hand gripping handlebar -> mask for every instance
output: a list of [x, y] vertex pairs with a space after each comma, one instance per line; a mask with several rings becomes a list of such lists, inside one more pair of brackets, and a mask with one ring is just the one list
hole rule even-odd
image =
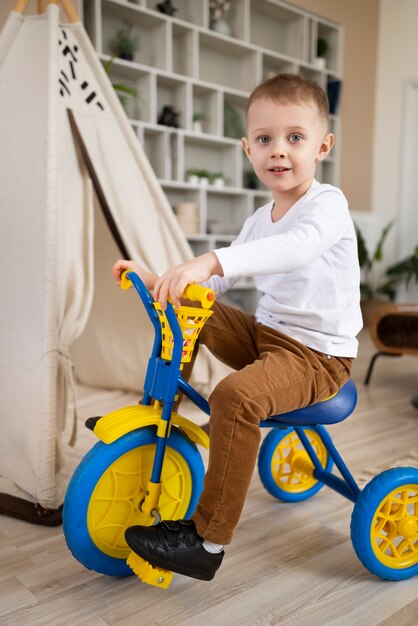
[[[207, 309], [211, 308], [215, 300], [215, 294], [213, 290], [197, 284], [191, 284], [186, 287], [182, 297], [192, 301], [199, 301], [202, 307], [203, 308]], [[127, 275], [129, 270], [123, 272], [121, 276], [120, 287], [125, 290], [130, 288], [133, 284]]]

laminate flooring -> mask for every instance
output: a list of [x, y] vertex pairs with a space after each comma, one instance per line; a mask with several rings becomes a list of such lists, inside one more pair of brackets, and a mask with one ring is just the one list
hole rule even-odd
[[[136, 626], [141, 625], [211, 626], [318, 625], [418, 625], [418, 577], [402, 582], [389, 582], [378, 579], [365, 570], [355, 555], [350, 538], [351, 503], [326, 487], [311, 499], [297, 504], [279, 503], [266, 492], [255, 471], [241, 521], [231, 544], [227, 547], [224, 563], [212, 582], [202, 582], [176, 575], [169, 589], [162, 590], [143, 584], [134, 576], [121, 579], [103, 576], [86, 569], [74, 559], [67, 549], [61, 528], [40, 527], [0, 515], [0, 625]], [[361, 486], [382, 470], [395, 465], [418, 465], [418, 412], [410, 403], [411, 396], [418, 391], [418, 359], [411, 357], [392, 358], [382, 357], [377, 361], [370, 387], [364, 388], [363, 381], [373, 348], [366, 330], [360, 335], [360, 354], [354, 365], [353, 378], [358, 385], [359, 399], [355, 413], [344, 422], [329, 428], [339, 451]], [[95, 438], [81, 423], [86, 416], [136, 402], [136, 395], [79, 387], [80, 435], [67, 467], [68, 476]], [[185, 403], [181, 411], [201, 424], [207, 419]]]

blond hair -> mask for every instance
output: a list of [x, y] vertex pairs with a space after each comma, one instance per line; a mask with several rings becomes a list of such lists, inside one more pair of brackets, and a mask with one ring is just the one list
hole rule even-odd
[[247, 117], [250, 107], [257, 101], [263, 99], [268, 99], [279, 102], [284, 102], [297, 103], [302, 102], [309, 105], [315, 105], [320, 116], [328, 126], [329, 112], [329, 104], [327, 95], [319, 85], [313, 81], [299, 74], [282, 73], [264, 81], [255, 88], [250, 95], [247, 103], [246, 112]]

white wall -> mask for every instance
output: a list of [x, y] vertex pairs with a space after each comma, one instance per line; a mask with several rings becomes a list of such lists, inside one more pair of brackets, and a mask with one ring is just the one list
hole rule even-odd
[[[384, 225], [392, 218], [397, 218], [397, 224], [388, 242], [386, 257], [387, 262], [390, 263], [412, 252], [400, 249], [400, 223], [402, 167], [403, 150], [405, 137], [404, 116], [406, 85], [408, 81], [418, 80], [418, 0], [380, 0], [377, 80], [372, 199], [373, 217], [371, 231], [376, 239]], [[358, 164], [361, 168], [361, 146], [358, 148]], [[418, 184], [418, 164], [417, 162], [415, 179]], [[418, 244], [418, 229], [415, 225], [416, 235], [416, 244]]]
[[[340, 24], [343, 28], [343, 66], [342, 70], [343, 84], [340, 108], [341, 123], [336, 134], [336, 147], [338, 146], [341, 166], [340, 185], [348, 200], [351, 211], [372, 213], [372, 183], [375, 99], [376, 87], [377, 56], [379, 0], [291, 0], [291, 3]], [[357, 147], [363, 140], [362, 167], [358, 168]]]

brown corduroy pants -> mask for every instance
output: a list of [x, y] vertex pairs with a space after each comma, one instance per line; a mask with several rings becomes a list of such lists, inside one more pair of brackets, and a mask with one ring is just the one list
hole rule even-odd
[[204, 482], [204, 488], [193, 516], [199, 534], [210, 541], [220, 544], [229, 543], [240, 517], [255, 465], [261, 438], [259, 424], [270, 416], [304, 407], [324, 399], [337, 391], [349, 379], [352, 362], [350, 358], [331, 357], [311, 349], [291, 338], [273, 329], [256, 322], [254, 317], [230, 306], [217, 302], [214, 307], [214, 313], [201, 332], [199, 340], [221, 361], [236, 370], [224, 378], [215, 388], [209, 398], [210, 412], [210, 447], [208, 468]]

